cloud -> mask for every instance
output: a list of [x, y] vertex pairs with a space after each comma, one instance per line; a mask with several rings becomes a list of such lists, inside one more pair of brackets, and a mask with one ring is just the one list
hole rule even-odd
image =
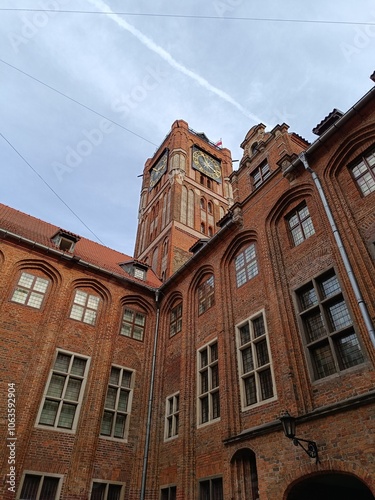
[[89, 0], [90, 3], [103, 12], [108, 13], [108, 17], [114, 21], [119, 26], [137, 38], [142, 44], [165, 60], [170, 66], [195, 81], [200, 86], [216, 95], [220, 98], [233, 106], [243, 114], [257, 123], [262, 121], [260, 118], [246, 110], [245, 108], [226, 92], [216, 87], [210, 83], [204, 78], [177, 61], [172, 55], [151, 39], [111, 10], [111, 9], [106, 3], [101, 0]]

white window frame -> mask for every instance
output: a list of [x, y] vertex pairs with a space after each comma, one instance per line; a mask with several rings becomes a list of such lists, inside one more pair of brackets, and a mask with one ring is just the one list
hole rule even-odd
[[90, 500], [92, 495], [94, 484], [95, 483], [105, 484], [106, 485], [105, 489], [104, 498], [103, 500], [107, 500], [108, 498], [108, 490], [110, 485], [122, 486], [121, 487], [120, 500], [124, 500], [125, 490], [126, 483], [122, 482], [105, 480], [99, 479], [93, 479], [91, 483], [90, 490]]
[[[216, 338], [203, 346], [197, 350], [197, 426], [200, 427], [208, 425], [212, 423], [220, 421], [220, 375], [218, 370], [217, 373], [218, 385], [213, 387], [213, 375], [219, 366], [219, 348], [218, 339]], [[208, 401], [208, 417], [207, 421], [202, 422], [202, 406], [205, 399]], [[213, 403], [213, 398], [217, 396], [215, 395], [218, 394], [218, 403], [219, 415], [215, 417], [213, 415], [214, 404]], [[202, 391], [203, 373], [207, 372], [207, 390]], [[207, 364], [202, 366], [201, 359], [202, 361], [202, 353], [207, 349]], [[211, 359], [212, 348], [216, 343], [217, 351], [217, 359]]]
[[36, 500], [39, 500], [41, 492], [42, 485], [45, 477], [49, 477], [56, 478], [59, 480], [55, 498], [50, 500], [59, 500], [63, 483], [64, 476], [61, 474], [47, 473], [38, 471], [24, 470], [22, 476], [16, 497], [16, 500], [23, 500], [23, 497], [21, 497], [21, 494], [25, 479], [27, 475], [39, 476], [42, 480], [39, 485], [37, 496]]
[[[130, 368], [117, 365], [111, 365], [111, 370], [112, 372], [112, 368], [120, 370], [120, 382], [116, 384], [110, 382], [111, 372], [109, 373], [105, 399], [107, 395], [109, 387], [116, 388], [117, 392], [116, 393], [115, 408], [106, 408], [106, 399], [105, 400], [100, 424], [102, 425], [105, 412], [111, 412], [115, 420], [118, 414], [125, 415], [126, 417], [124, 432], [123, 437], [114, 436], [114, 432], [115, 428], [114, 421], [112, 421], [112, 426], [110, 435], [100, 433], [100, 438], [102, 438], [116, 441], [127, 442], [131, 415], [135, 380], [135, 370]], [[131, 373], [130, 387], [123, 387], [128, 391], [127, 410], [118, 410], [119, 401], [119, 397], [122, 388], [121, 381], [124, 371]]]
[[[36, 422], [36, 427], [60, 432], [75, 433], [81, 409], [85, 391], [85, 387], [87, 382], [91, 358], [80, 354], [60, 349], [57, 349], [54, 358], [45, 387]], [[56, 397], [48, 395], [49, 387], [54, 373], [58, 374], [60, 373], [66, 377], [63, 390], [64, 394], [67, 387], [67, 381], [71, 378], [77, 378], [83, 381], [82, 383], [78, 399], [77, 401], [73, 401], [67, 400], [62, 397]], [[86, 362], [85, 368], [83, 376], [79, 376], [75, 374], [71, 374], [70, 370], [66, 373], [55, 370], [55, 364], [59, 354], [75, 357], [85, 360]], [[61, 413], [61, 405], [67, 401], [76, 406], [75, 414], [73, 420], [72, 427], [70, 428], [60, 427], [57, 425], [59, 417]], [[44, 404], [46, 400], [57, 401], [58, 403], [58, 408], [55, 419], [54, 425], [50, 425], [42, 423], [39, 423], [43, 410]], [[70, 359], [69, 365], [71, 368], [72, 362]]]
[[[269, 336], [265, 314], [265, 310], [262, 309], [237, 325], [236, 326], [236, 333], [237, 355], [238, 369], [240, 386], [241, 404], [242, 411], [246, 411], [253, 408], [266, 404], [277, 399], [276, 387], [273, 366], [272, 356], [270, 346]], [[262, 399], [261, 384], [259, 374], [268, 369], [270, 370], [273, 392], [273, 396], [266, 399]], [[250, 376], [254, 373], [256, 388], [256, 394], [257, 402], [251, 404], [247, 404], [246, 397], [245, 380]], [[266, 340], [269, 362], [262, 365], [258, 366], [258, 362], [256, 348], [257, 343], [262, 341]], [[252, 370], [244, 372], [242, 351], [248, 348], [251, 349], [253, 364], [254, 365]], [[265, 333], [259, 337], [255, 338], [253, 334], [253, 321], [262, 316], [263, 318]], [[243, 344], [242, 345], [241, 340], [240, 330], [248, 323], [250, 330], [250, 341]]]
[[[75, 290], [74, 296], [70, 311], [69, 318], [86, 324], [91, 326], [95, 326], [97, 318], [101, 300], [99, 296], [88, 292], [80, 288]], [[85, 304], [83, 304], [79, 301], [77, 299], [78, 294], [86, 294]], [[93, 315], [93, 321], [88, 321], [86, 316], [90, 311]], [[91, 307], [89, 303], [91, 299], [95, 299], [96, 305]], [[72, 312], [78, 310], [82, 309], [80, 317], [75, 317], [78, 315]]]
[[[43, 306], [44, 301], [49, 289], [50, 285], [50, 279], [32, 273], [25, 270], [26, 271], [22, 271], [20, 275], [16, 285], [13, 290], [11, 301], [16, 304], [27, 306], [33, 309], [40, 310]], [[22, 279], [27, 277], [25, 276], [31, 277], [32, 281], [30, 286], [21, 283]], [[38, 290], [38, 284], [41, 281], [46, 282], [45, 289], [44, 291]], [[40, 304], [37, 306], [32, 304], [32, 300], [34, 296], [40, 298]], [[21, 292], [26, 301], [15, 300], [15, 296]]]
[[[177, 438], [179, 431], [179, 423], [180, 401], [180, 393], [176, 392], [166, 398], [165, 424], [164, 439], [165, 441]], [[171, 433], [169, 432], [171, 429]]]
[[[142, 342], [144, 339], [145, 330], [146, 326], [146, 321], [147, 315], [142, 311], [129, 307], [125, 305], [121, 321], [120, 334], [123, 336]], [[126, 311], [129, 311], [133, 316], [132, 321], [127, 320], [125, 317]], [[137, 315], [143, 317], [143, 324], [139, 322], [137, 324]], [[130, 326], [130, 336], [125, 331], [125, 325]], [[140, 339], [135, 334], [135, 332], [140, 332]]]

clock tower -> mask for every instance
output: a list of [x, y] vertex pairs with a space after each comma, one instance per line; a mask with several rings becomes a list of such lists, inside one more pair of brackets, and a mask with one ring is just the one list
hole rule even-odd
[[153, 157], [147, 160], [144, 168], [139, 211], [139, 220], [134, 254], [135, 258], [148, 264], [162, 280], [166, 279], [185, 263], [191, 255], [189, 249], [201, 238], [209, 239], [218, 231], [217, 223], [226, 213], [233, 201], [229, 176], [232, 171], [232, 163], [230, 151], [216, 146], [204, 134], [193, 131], [184, 120], [178, 120], [173, 123], [171, 130]]

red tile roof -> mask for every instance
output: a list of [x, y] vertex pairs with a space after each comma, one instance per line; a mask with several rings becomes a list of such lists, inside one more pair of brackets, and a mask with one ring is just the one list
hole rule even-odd
[[[68, 255], [73, 255], [81, 260], [99, 267], [105, 270], [127, 278], [135, 282], [144, 284], [155, 288], [160, 286], [161, 282], [150, 268], [147, 272], [147, 278], [144, 282], [130, 275], [118, 265], [126, 261], [134, 260], [132, 257], [109, 248], [81, 236], [75, 245], [73, 252], [64, 252]], [[57, 251], [58, 247], [53, 243], [52, 239], [60, 230], [66, 233], [73, 234], [59, 227], [26, 214], [4, 205], [0, 203], [0, 237], [2, 231], [12, 233]]]

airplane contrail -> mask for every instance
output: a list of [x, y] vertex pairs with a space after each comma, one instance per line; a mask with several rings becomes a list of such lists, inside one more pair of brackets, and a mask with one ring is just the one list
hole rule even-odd
[[133, 35], [145, 46], [157, 54], [163, 59], [172, 67], [197, 82], [200, 86], [213, 93], [225, 101], [231, 104], [243, 114], [257, 123], [262, 123], [261, 119], [248, 111], [239, 103], [228, 94], [220, 89], [209, 83], [207, 80], [174, 59], [172, 55], [151, 39], [111, 10], [111, 9], [103, 0], [89, 0], [90, 3], [103, 12], [107, 13], [109, 18], [111, 18], [115, 23]]

